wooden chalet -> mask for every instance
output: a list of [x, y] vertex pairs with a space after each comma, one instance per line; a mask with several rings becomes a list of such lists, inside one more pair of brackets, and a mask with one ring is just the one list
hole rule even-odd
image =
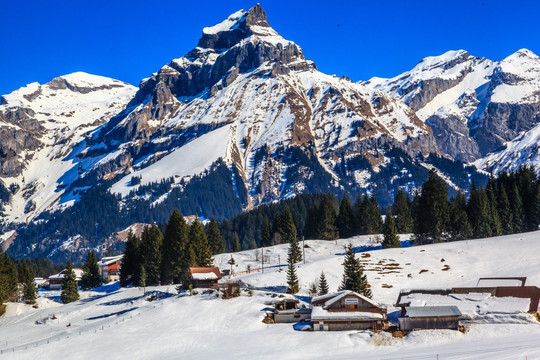
[[422, 306], [418, 307], [405, 307], [405, 316], [398, 318], [400, 330], [404, 331], [408, 331], [424, 329], [452, 329], [457, 330], [459, 326], [459, 317], [462, 315], [459, 309], [455, 306]]
[[311, 302], [312, 306], [311, 320], [316, 331], [353, 330], [376, 329], [382, 329], [387, 318], [387, 313], [386, 309], [381, 307], [372, 300], [362, 295], [352, 291], [346, 290], [335, 293], [314, 297]]
[[100, 269], [102, 280], [105, 281], [109, 279], [113, 281], [118, 281], [120, 278], [120, 271], [123, 255], [117, 255], [119, 256], [106, 257], [102, 258], [98, 263]]
[[189, 267], [190, 279], [193, 288], [217, 288], [218, 284], [218, 280], [222, 279], [222, 275], [218, 267]]

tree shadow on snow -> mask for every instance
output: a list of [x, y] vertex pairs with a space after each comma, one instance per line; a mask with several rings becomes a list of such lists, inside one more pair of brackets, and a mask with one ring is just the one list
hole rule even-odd
[[113, 316], [119, 316], [128, 312], [138, 309], [138, 307], [134, 307], [132, 308], [120, 311], [102, 315], [93, 317], [86, 318], [85, 320], [94, 320], [107, 318]]

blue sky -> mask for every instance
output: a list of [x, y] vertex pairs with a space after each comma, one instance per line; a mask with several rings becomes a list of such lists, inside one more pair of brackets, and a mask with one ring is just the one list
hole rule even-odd
[[[522, 48], [527, 48], [540, 55], [540, 1], [530, 0], [495, 1], [489, 0], [445, 1], [380, 0], [372, 1], [275, 1], [259, 1], [268, 15], [269, 23], [284, 37], [299, 44], [307, 57], [315, 61], [322, 72], [347, 75], [353, 80], [367, 80], [373, 76], [390, 77], [412, 68], [423, 57], [441, 54], [448, 50], [465, 49], [473, 55], [499, 60]], [[241, 8], [249, 9], [258, 1], [198, 1], [78, 0], [26, 1], [0, 0], [0, 28], [2, 52], [0, 58], [0, 94], [5, 94], [28, 83], [36, 81], [44, 83], [57, 76], [77, 71], [82, 71], [115, 78], [137, 85], [142, 78], [146, 77], [174, 58], [180, 57], [197, 45], [203, 27], [214, 25]]]

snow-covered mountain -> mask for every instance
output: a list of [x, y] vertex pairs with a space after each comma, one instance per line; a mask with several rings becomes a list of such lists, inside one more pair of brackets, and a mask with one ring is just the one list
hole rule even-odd
[[33, 83], [1, 97], [0, 114], [0, 170], [3, 183], [11, 189], [11, 199], [4, 206], [4, 222], [26, 222], [43, 211], [71, 203], [72, 198], [62, 198], [65, 192], [78, 177], [79, 169], [89, 165], [79, 162], [78, 154], [86, 148], [85, 134], [110, 120], [115, 115], [122, 110], [135, 94], [136, 88], [130, 85], [113, 79], [78, 72], [56, 78], [46, 84]]
[[[93, 146], [115, 156], [109, 158], [111, 172], [100, 176], [122, 173], [127, 174], [112, 187], [113, 191], [125, 196], [138, 187], [174, 175], [177, 183], [207, 168], [220, 158], [238, 174], [248, 193], [246, 208], [304, 191], [317, 172], [325, 173], [327, 186], [338, 188], [344, 180], [334, 169], [343, 157], [368, 156], [374, 168], [385, 164], [384, 150], [399, 146], [412, 156], [437, 151], [430, 129], [404, 102], [345, 79], [320, 73], [312, 61], [306, 60], [300, 46], [283, 38], [270, 26], [260, 4], [249, 10], [236, 12], [221, 23], [204, 29], [197, 47], [183, 57], [173, 60], [140, 84], [139, 90], [124, 112], [97, 130], [92, 139]], [[285, 174], [293, 168], [303, 174], [295, 180]], [[140, 182], [132, 186], [131, 177], [140, 177]]]
[[512, 140], [522, 132], [532, 129], [539, 122], [540, 100], [540, 58], [529, 50], [522, 49], [498, 62], [472, 56], [464, 51], [450, 51], [440, 56], [425, 58], [411, 70], [391, 79], [374, 78], [364, 84], [374, 89], [380, 90], [402, 100], [414, 109], [419, 118], [431, 126], [438, 145], [444, 153], [465, 161], [472, 161], [498, 149], [508, 141]]
[[[392, 79], [375, 78], [359, 83], [318, 71], [314, 62], [305, 59], [301, 46], [284, 38], [271, 27], [260, 4], [247, 11], [238, 11], [217, 25], [204, 28], [196, 48], [141, 81], [139, 88], [111, 79], [80, 73], [59, 77], [44, 85], [31, 84], [3, 97], [0, 107], [0, 172], [4, 230], [13, 230], [23, 223], [40, 224], [38, 229], [29, 231], [22, 242], [15, 239], [17, 253], [79, 251], [109, 237], [111, 233], [138, 222], [161, 221], [177, 206], [186, 215], [223, 219], [259, 205], [303, 193], [375, 194], [382, 204], [390, 204], [394, 192], [401, 186], [412, 192], [426, 180], [428, 169], [435, 166], [451, 189], [468, 189], [471, 176], [479, 176], [475, 168], [455, 160], [474, 161], [536, 125], [540, 103], [540, 59], [528, 50], [521, 50], [500, 62], [470, 56], [466, 51], [453, 51], [423, 60], [412, 70]], [[98, 188], [85, 206], [109, 206], [110, 218], [103, 219], [102, 211], [77, 210], [85, 217], [85, 230], [74, 230], [77, 219], [59, 220], [56, 226], [73, 227], [63, 232], [45, 225], [57, 217], [50, 213], [83, 201], [84, 192]], [[115, 195], [100, 201], [108, 189]]]

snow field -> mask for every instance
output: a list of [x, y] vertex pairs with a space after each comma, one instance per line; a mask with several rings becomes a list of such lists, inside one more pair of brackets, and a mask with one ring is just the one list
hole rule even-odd
[[[467, 333], [439, 330], [414, 332], [400, 340], [367, 332], [297, 332], [292, 324], [265, 325], [260, 321], [271, 307], [267, 304], [276, 299], [272, 294], [287, 282], [284, 265], [279, 273], [277, 255], [285, 265], [287, 244], [264, 249], [270, 260], [264, 272], [255, 272], [234, 277], [255, 289], [250, 293], [244, 290], [240, 297], [222, 301], [216, 294], [177, 295], [174, 286], [148, 287], [146, 296], [139, 288], [118, 288], [116, 283], [88, 292], [81, 292], [81, 300], [64, 306], [58, 303], [59, 292], [42, 292], [38, 310], [23, 304], [8, 304], [6, 315], [0, 318], [0, 350], [4, 359], [64, 358], [66, 353], [75, 359], [89, 359], [103, 356], [136, 359], [276, 359], [436, 359], [437, 354], [443, 359], [529, 359], [540, 358], [540, 324], [531, 322], [523, 324], [471, 324]], [[401, 288], [442, 288], [454, 286], [475, 286], [480, 276], [528, 276], [527, 285], [540, 285], [540, 260], [537, 256], [540, 244], [537, 232], [496, 238], [384, 250], [374, 249], [356, 256], [363, 261], [375, 300], [389, 307], [389, 314], [398, 310], [392, 307]], [[341, 280], [344, 246], [350, 242], [359, 250], [377, 246], [369, 236], [360, 236], [336, 241], [306, 240], [306, 264], [298, 263], [298, 274], [302, 287], [298, 295], [301, 300], [305, 299], [309, 285], [324, 269], [331, 291], [335, 291]], [[233, 269], [238, 272], [257, 268], [255, 249], [232, 254], [238, 266]], [[231, 253], [215, 256], [215, 264], [227, 269]], [[153, 294], [160, 295], [153, 302], [145, 300]], [[58, 319], [52, 320], [53, 313]]]

